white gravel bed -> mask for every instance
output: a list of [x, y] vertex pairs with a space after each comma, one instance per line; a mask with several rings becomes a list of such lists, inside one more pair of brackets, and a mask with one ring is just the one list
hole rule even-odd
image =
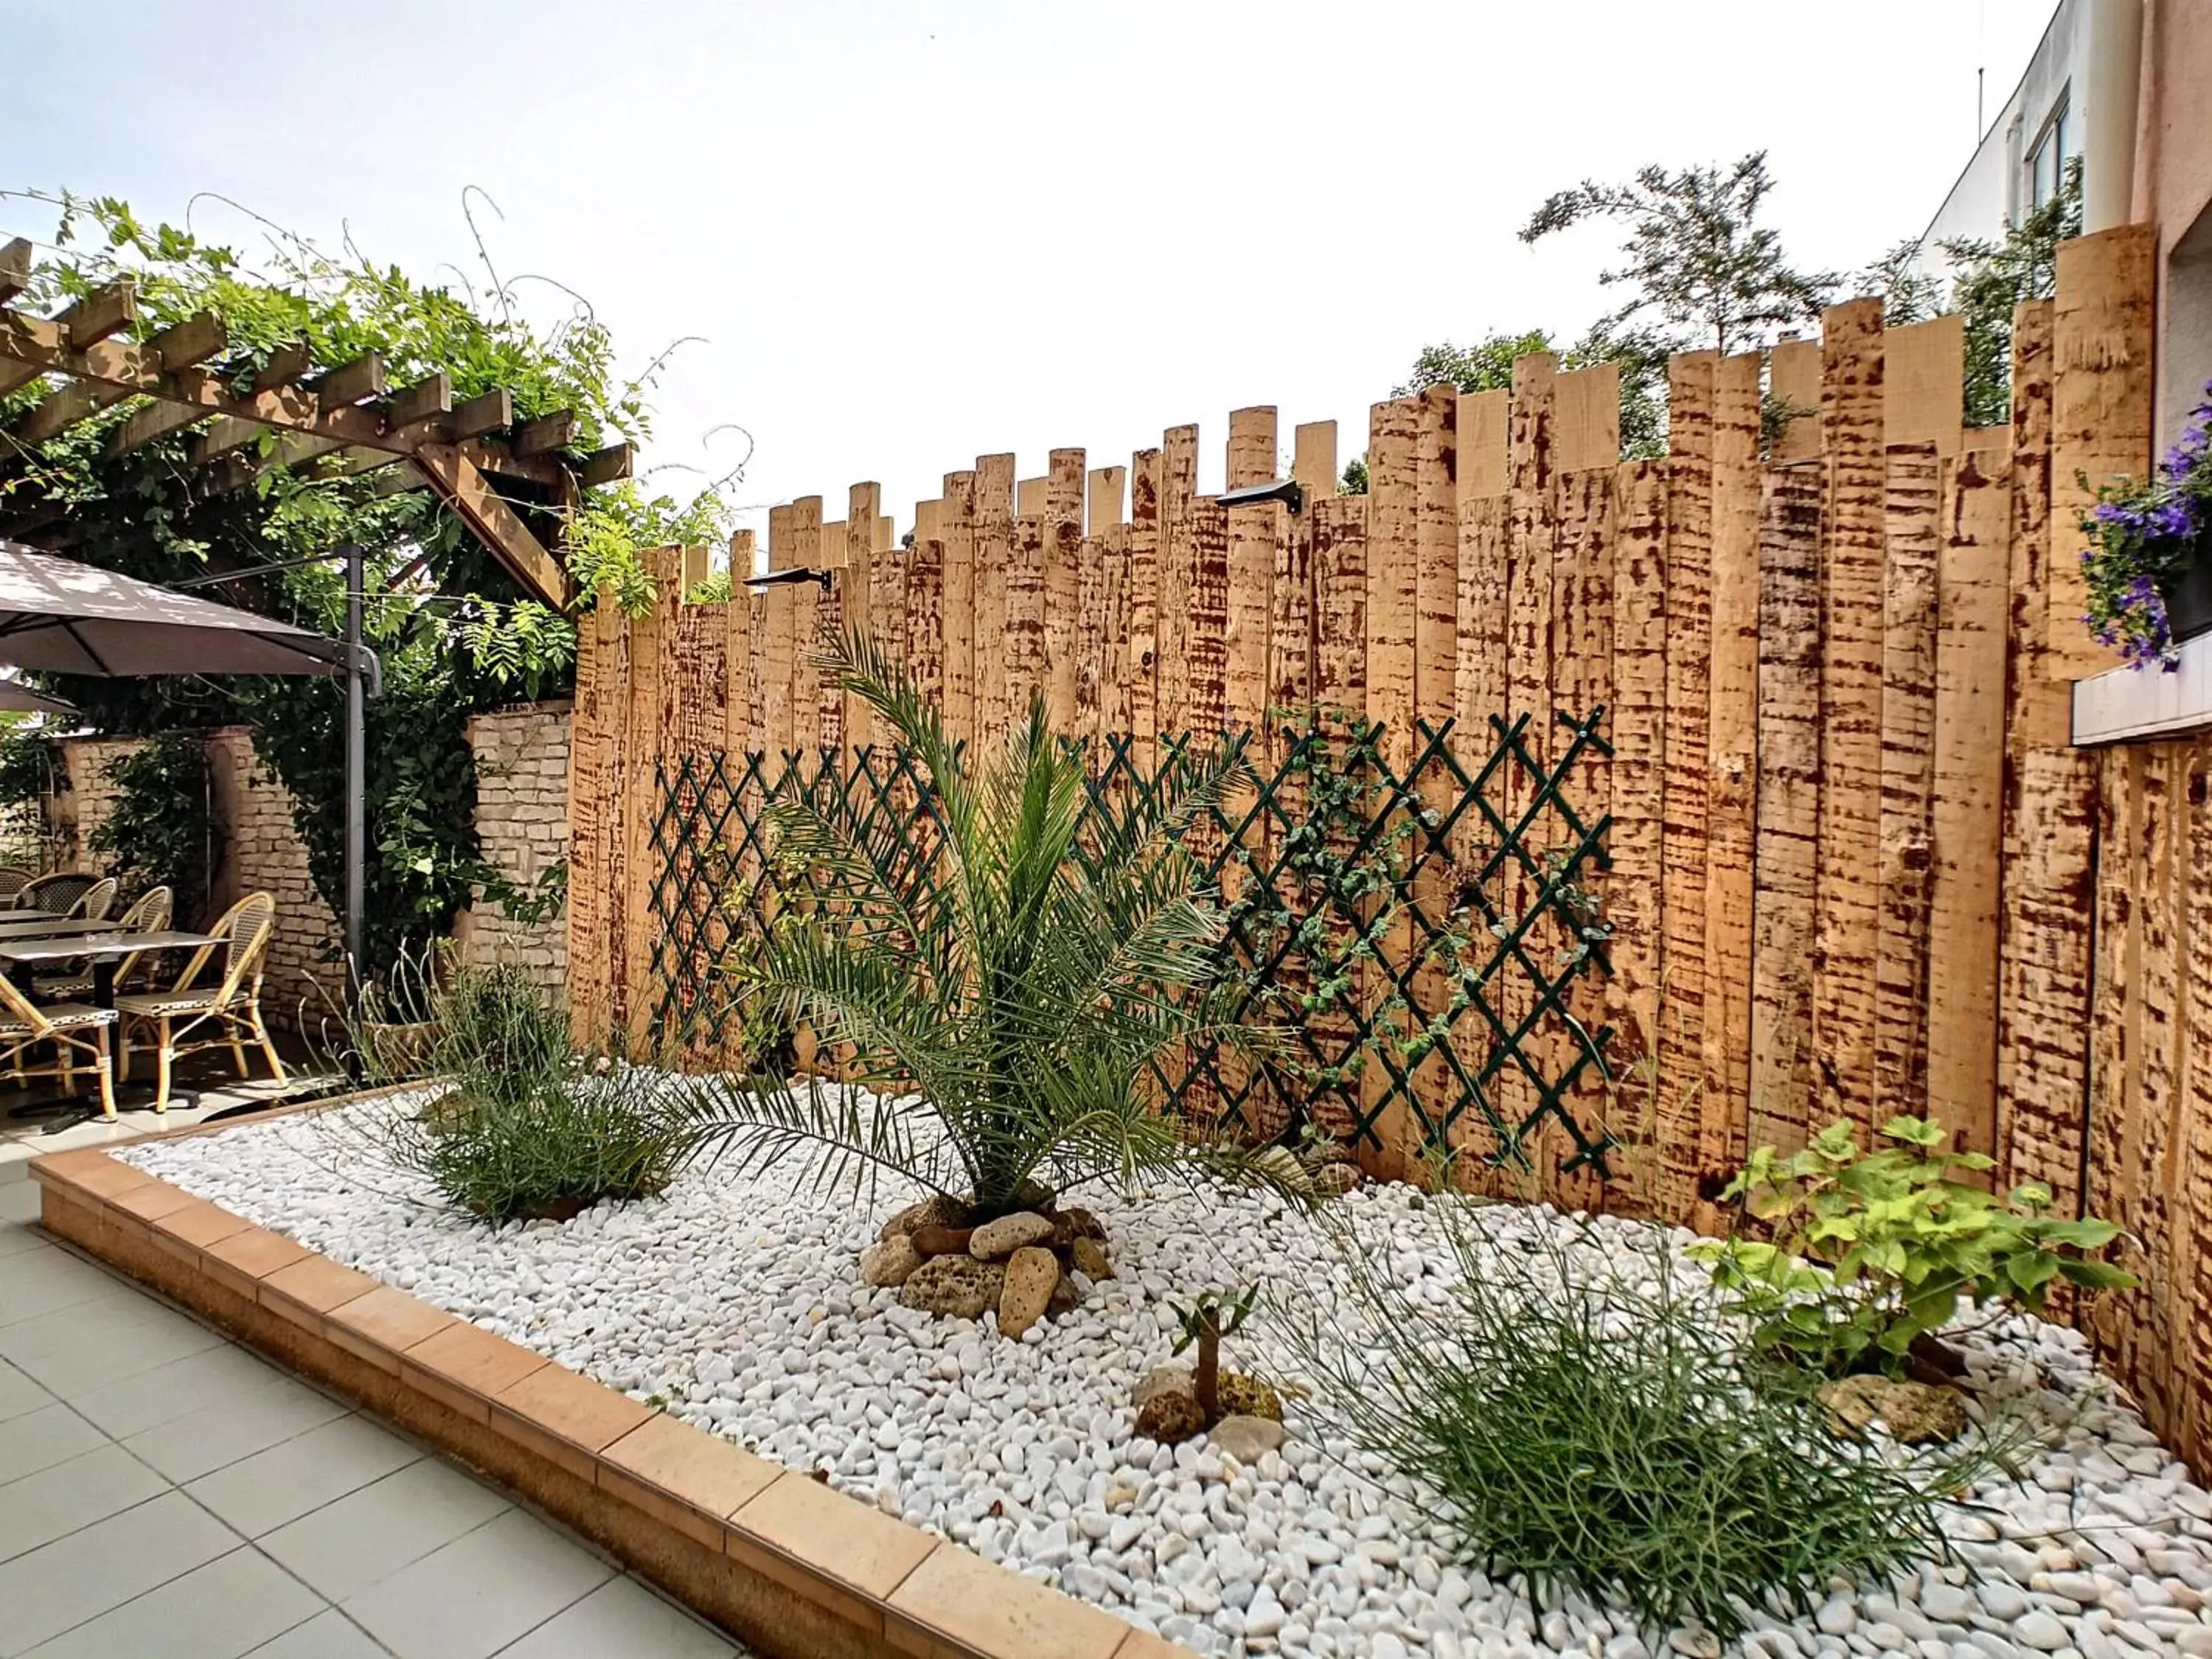
[[[1292, 1284], [1322, 1259], [1310, 1221], [1265, 1196], [1165, 1192], [1132, 1204], [1103, 1191], [1077, 1194], [1103, 1221], [1118, 1278], [1091, 1288], [1076, 1311], [1008, 1343], [993, 1324], [933, 1320], [855, 1282], [855, 1263], [884, 1218], [914, 1194], [885, 1182], [863, 1201], [814, 1190], [792, 1165], [747, 1180], [712, 1167], [689, 1171], [663, 1199], [493, 1231], [442, 1206], [427, 1184], [375, 1163], [366, 1127], [403, 1097], [123, 1151], [118, 1156], [319, 1251], [795, 1469], [826, 1469], [840, 1488], [1205, 1654], [1371, 1655], [1376, 1659], [1522, 1659], [1554, 1653], [1632, 1659], [1649, 1651], [1628, 1619], [1572, 1600], [1534, 1605], [1519, 1583], [1492, 1583], [1376, 1462], [1325, 1456], [1291, 1401], [1290, 1443], [1246, 1468], [1191, 1443], [1172, 1449], [1131, 1440], [1133, 1383], [1167, 1356], [1176, 1327], [1168, 1300], [1263, 1279]], [[1984, 1489], [1954, 1518], [1963, 1564], [1906, 1574], [1881, 1592], [1838, 1592], [1810, 1622], [1762, 1621], [1741, 1651], [1761, 1655], [1899, 1654], [1936, 1659], [2212, 1654], [2212, 1501], [2099, 1375], [2076, 1332], [2011, 1316], [1954, 1335], [1978, 1376], [2027, 1387], [2054, 1433], [2026, 1486]], [[1435, 1222], [1408, 1188], [1388, 1185], [1337, 1200], [1338, 1212], [1406, 1275], [1455, 1273]], [[1478, 1223], [1498, 1240], [1561, 1224], [1549, 1210], [1490, 1206]], [[1279, 1364], [1262, 1330], [1227, 1340], [1224, 1364]], [[1632, 1255], [1651, 1237], [1642, 1223], [1598, 1223], [1607, 1248]], [[1680, 1632], [1665, 1646], [1689, 1656], [1721, 1651], [1704, 1632]]]

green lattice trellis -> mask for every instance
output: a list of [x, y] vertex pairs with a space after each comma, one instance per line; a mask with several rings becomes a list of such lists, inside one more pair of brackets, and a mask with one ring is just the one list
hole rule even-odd
[[[1206, 883], [1227, 895], [1223, 974], [1250, 997], [1255, 1014], [1289, 1027], [1289, 1052], [1261, 1066], [1206, 1049], [1158, 1073], [1164, 1106], [1258, 1136], [1287, 1133], [1310, 1121], [1358, 1145], [1380, 1146], [1382, 1120], [1402, 1109], [1425, 1152], [1476, 1148], [1491, 1165], [1530, 1168], [1529, 1147], [1548, 1122], [1570, 1143], [1560, 1167], [1606, 1174], [1610, 1136], [1577, 1116], [1577, 1100], [1607, 1080], [1610, 1026], [1589, 1028], [1570, 1006], [1577, 981], [1608, 970], [1603, 915], [1588, 879], [1607, 868], [1606, 816], [1586, 821], [1569, 794], [1579, 769], [1611, 751], [1600, 734], [1602, 708], [1581, 720], [1558, 716], [1563, 744], [1548, 764], [1530, 746], [1528, 717], [1492, 720], [1488, 750], [1472, 769], [1456, 754], [1454, 724], [1421, 725], [1402, 775], [1389, 763], [1382, 727], [1327, 724], [1270, 733], [1266, 755], [1251, 732], [1215, 740], [1104, 738], [1086, 757], [1093, 833], [1124, 825], [1144, 800], [1227, 743], [1248, 758], [1249, 782], [1194, 824], [1186, 842]], [[653, 846], [655, 1034], [696, 1051], [721, 1052], [730, 1033], [732, 957], [777, 902], [835, 902], [809, 872], [777, 870], [769, 842], [769, 810], [794, 790], [834, 791], [871, 826], [928, 845], [936, 839], [934, 796], [905, 752], [863, 747], [779, 755], [696, 753], [660, 762]]]

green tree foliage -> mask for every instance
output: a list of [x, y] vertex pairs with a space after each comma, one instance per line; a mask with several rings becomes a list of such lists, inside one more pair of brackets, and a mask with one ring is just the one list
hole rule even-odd
[[2011, 362], [2014, 312], [2020, 304], [2055, 295], [2057, 244], [2081, 234], [2081, 177], [2079, 160], [2069, 163], [2062, 190], [1997, 240], [1954, 239], [1939, 245], [1954, 273], [1948, 307], [1962, 314], [1966, 336], [1966, 424], [2001, 425], [2011, 418]]
[[1367, 495], [1370, 486], [1370, 476], [1365, 455], [1362, 453], [1351, 458], [1344, 465], [1339, 480], [1338, 493], [1344, 495]]
[[212, 809], [209, 760], [203, 741], [197, 732], [179, 732], [160, 734], [141, 747], [106, 763], [106, 776], [115, 790], [107, 815], [94, 830], [89, 845], [121, 885], [126, 901], [155, 885], [172, 888], [175, 925], [189, 928], [208, 920], [207, 903], [213, 873], [221, 848], [221, 836]]
[[965, 1205], [976, 1220], [1029, 1206], [1030, 1182], [1066, 1186], [1199, 1170], [1308, 1191], [1305, 1171], [1280, 1147], [1253, 1152], [1208, 1139], [1151, 1109], [1144, 1085], [1153, 1061], [1195, 1041], [1258, 1042], [1218, 989], [1224, 913], [1199, 887], [1182, 837], [1237, 771], [1225, 757], [1200, 761], [1087, 845], [1078, 835], [1088, 799], [1082, 759], [1052, 734], [1039, 696], [1025, 720], [981, 762], [947, 737], [939, 711], [881, 649], [853, 635], [822, 659], [823, 686], [857, 694], [882, 715], [933, 786], [939, 836], [915, 837], [860, 791], [784, 796], [770, 817], [777, 860], [813, 876], [821, 902], [792, 908], [738, 968], [741, 1017], [780, 1027], [804, 1021], [877, 1100], [814, 1078], [728, 1078], [708, 1082], [699, 1097], [699, 1141], [758, 1170], [802, 1150], [827, 1152], [817, 1168], [824, 1183], [888, 1170]]
[[[1621, 452], [1623, 459], [1654, 458], [1665, 453], [1666, 350], [1663, 344], [1641, 331], [1612, 335], [1596, 328], [1561, 354], [1561, 367], [1571, 371], [1613, 362], [1621, 371]], [[1406, 397], [1430, 386], [1449, 381], [1464, 393], [1510, 389], [1515, 358], [1558, 349], [1550, 334], [1540, 329], [1517, 333], [1495, 332], [1468, 347], [1446, 342], [1423, 348], [1412, 366], [1407, 380], [1393, 389], [1392, 397]]]
[[[383, 978], [402, 942], [442, 933], [459, 906], [489, 879], [473, 833], [475, 780], [465, 727], [471, 712], [565, 685], [575, 650], [573, 620], [527, 599], [459, 522], [426, 493], [379, 496], [377, 474], [345, 477], [327, 464], [258, 471], [247, 486], [211, 492], [191, 459], [189, 430], [117, 456], [106, 449], [112, 429], [144, 404], [132, 397], [14, 459], [0, 494], [69, 503], [71, 556], [156, 582], [261, 568], [356, 542], [365, 550], [370, 602], [365, 629], [383, 660], [386, 692], [368, 708], [370, 838], [368, 979]], [[459, 400], [503, 386], [520, 420], [574, 409], [577, 450], [650, 435], [647, 396], [666, 354], [639, 377], [619, 376], [609, 331], [580, 300], [548, 326], [533, 325], [523, 307], [530, 279], [439, 285], [372, 260], [349, 241], [336, 253], [271, 224], [253, 258], [176, 225], [149, 222], [120, 199], [21, 191], [0, 198], [53, 216], [52, 256], [37, 266], [28, 301], [53, 307], [126, 276], [137, 285], [138, 337], [209, 311], [226, 323], [232, 347], [220, 366], [241, 386], [282, 348], [304, 343], [324, 365], [379, 353], [395, 385], [445, 372]], [[106, 731], [139, 733], [244, 720], [288, 789], [319, 891], [334, 902], [342, 892], [342, 690], [331, 680], [209, 681], [60, 681], [58, 688]], [[539, 527], [565, 530], [564, 555], [587, 605], [604, 592], [630, 610], [650, 599], [642, 549], [721, 538], [724, 506], [715, 488], [683, 502], [627, 483], [592, 493], [563, 526], [537, 508]], [[228, 582], [215, 597], [328, 633], [342, 627], [343, 595], [337, 571], [325, 566]], [[26, 410], [41, 393], [36, 384], [0, 399], [0, 423]], [[264, 457], [277, 445], [271, 431], [258, 441]]]
[[1763, 151], [1749, 154], [1730, 167], [1694, 167], [1675, 172], [1649, 166], [1620, 184], [1587, 181], [1547, 198], [1519, 234], [1528, 244], [1594, 219], [1625, 222], [1624, 264], [1600, 273], [1601, 283], [1626, 288], [1628, 298], [1596, 325], [1607, 338], [1631, 330], [1645, 331], [1650, 343], [1672, 351], [1711, 346], [1725, 355], [1764, 346], [1782, 329], [1816, 321], [1841, 281], [1835, 272], [1799, 270], [1785, 257], [1777, 230], [1755, 222], [1772, 185]]

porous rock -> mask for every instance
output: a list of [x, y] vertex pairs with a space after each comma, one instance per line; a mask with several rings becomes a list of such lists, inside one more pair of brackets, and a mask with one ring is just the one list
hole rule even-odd
[[1201, 1432], [1206, 1425], [1204, 1413], [1200, 1410], [1194, 1392], [1186, 1382], [1182, 1387], [1164, 1387], [1144, 1401], [1138, 1411], [1134, 1431], [1137, 1435], [1165, 1444], [1176, 1443]]
[[895, 1236], [909, 1235], [923, 1226], [954, 1226], [963, 1219], [962, 1206], [954, 1200], [940, 1194], [903, 1208], [886, 1220], [878, 1233], [879, 1240], [887, 1240]]
[[902, 1285], [923, 1260], [907, 1234], [893, 1234], [869, 1248], [860, 1259], [860, 1278], [864, 1284], [878, 1287]]
[[1071, 1266], [1094, 1281], [1103, 1281], [1115, 1278], [1114, 1271], [1103, 1249], [1095, 1238], [1085, 1236], [1077, 1236], [1069, 1247]]
[[1030, 1211], [1019, 1211], [976, 1226], [969, 1241], [969, 1250], [976, 1260], [988, 1261], [1007, 1258], [1018, 1249], [1042, 1243], [1053, 1235], [1053, 1223], [1042, 1215]]
[[1250, 1415], [1280, 1423], [1282, 1413], [1281, 1401], [1276, 1391], [1267, 1383], [1237, 1371], [1222, 1370], [1218, 1375], [1216, 1390], [1217, 1405], [1222, 1416]]
[[1160, 1393], [1174, 1391], [1193, 1392], [1195, 1387], [1190, 1366], [1178, 1364], [1163, 1364], [1153, 1368], [1136, 1384], [1133, 1393], [1133, 1403], [1140, 1409]]
[[948, 1226], [935, 1223], [927, 1223], [916, 1228], [908, 1236], [919, 1254], [926, 1258], [941, 1255], [967, 1254], [971, 1239], [971, 1230]]
[[1246, 1465], [1256, 1464], [1262, 1454], [1280, 1449], [1286, 1433], [1279, 1421], [1255, 1415], [1233, 1414], [1224, 1417], [1211, 1431], [1208, 1441], [1214, 1449]]
[[998, 1306], [1000, 1333], [1010, 1339], [1018, 1339], [1047, 1314], [1053, 1291], [1061, 1278], [1059, 1262], [1050, 1251], [1030, 1244], [1015, 1249], [1006, 1265]]
[[1968, 1421], [1960, 1396], [1950, 1389], [1867, 1375], [1849, 1376], [1822, 1385], [1815, 1396], [1844, 1429], [1862, 1431], [1878, 1421], [1893, 1438], [1907, 1444], [1947, 1442], [1964, 1431]]
[[982, 1262], [966, 1255], [945, 1255], [930, 1258], [915, 1269], [902, 1285], [900, 1299], [906, 1306], [942, 1316], [976, 1319], [999, 1302], [1006, 1270], [1001, 1264]]

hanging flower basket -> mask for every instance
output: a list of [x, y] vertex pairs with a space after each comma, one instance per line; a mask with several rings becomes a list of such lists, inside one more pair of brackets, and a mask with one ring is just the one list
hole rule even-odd
[[2080, 524], [2091, 543], [2081, 555], [2089, 602], [2083, 619], [2101, 642], [2118, 651], [2130, 667], [2178, 668], [2180, 642], [2212, 630], [2212, 559], [2203, 556], [2212, 545], [2212, 386], [2207, 386], [2205, 400], [2193, 411], [2181, 440], [2165, 457], [2149, 482], [2107, 486]]

